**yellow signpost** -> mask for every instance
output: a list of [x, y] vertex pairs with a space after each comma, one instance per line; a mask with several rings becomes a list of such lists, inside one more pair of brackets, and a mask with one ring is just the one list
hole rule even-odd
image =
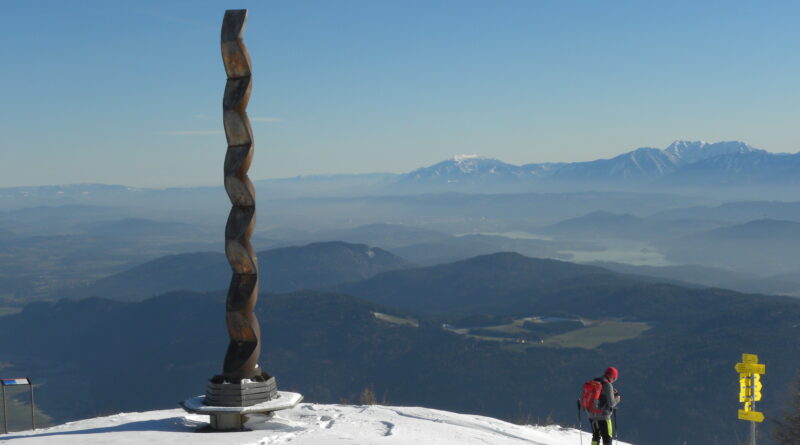
[[763, 422], [764, 418], [764, 414], [760, 412], [740, 410], [739, 409], [738, 414], [739, 419], [751, 421], [756, 422]]
[[762, 396], [761, 392], [762, 386], [760, 379], [761, 374], [765, 374], [765, 365], [758, 362], [758, 356], [754, 354], [742, 354], [742, 362], [735, 365], [735, 369], [740, 375], [740, 386], [739, 401], [743, 403], [743, 408], [738, 410], [738, 418], [742, 420], [751, 421], [751, 426], [750, 445], [756, 445], [755, 422], [763, 422], [764, 418], [763, 413], [755, 411], [755, 402], [760, 401]]
[[741, 374], [761, 374], [765, 373], [765, 366], [766, 365], [762, 364], [740, 363], [736, 363], [735, 370]]

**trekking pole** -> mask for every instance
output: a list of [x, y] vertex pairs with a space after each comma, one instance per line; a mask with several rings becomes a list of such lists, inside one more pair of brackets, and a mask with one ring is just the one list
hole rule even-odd
[[617, 419], [617, 410], [615, 407], [613, 410], [613, 414], [614, 434], [614, 438], [618, 438], [619, 433]]
[[579, 435], [580, 445], [582, 445], [582, 424], [581, 409], [581, 405], [580, 400], [581, 399], [577, 400], [578, 415], [579, 423]]

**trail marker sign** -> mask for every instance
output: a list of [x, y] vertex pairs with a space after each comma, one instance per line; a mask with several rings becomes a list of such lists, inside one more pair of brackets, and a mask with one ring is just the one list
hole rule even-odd
[[742, 354], [742, 362], [735, 364], [735, 370], [740, 374], [740, 386], [739, 401], [743, 403], [743, 408], [738, 410], [738, 419], [752, 422], [751, 423], [750, 445], [755, 445], [756, 436], [755, 429], [756, 422], [764, 422], [764, 414], [755, 410], [755, 402], [761, 400], [762, 396], [761, 392], [762, 386], [760, 379], [761, 374], [765, 374], [765, 364], [758, 362], [758, 356], [754, 354]]
[[739, 419], [744, 420], [755, 422], [763, 422], [764, 416], [762, 412], [751, 411], [739, 410], [738, 415]]
[[736, 371], [742, 374], [765, 374], [765, 364], [737, 363], [735, 367]]

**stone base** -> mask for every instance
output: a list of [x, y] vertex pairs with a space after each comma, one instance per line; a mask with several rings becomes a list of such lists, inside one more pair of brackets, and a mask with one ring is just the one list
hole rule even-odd
[[245, 431], [244, 424], [248, 419], [246, 415], [232, 414], [212, 414], [210, 417], [210, 422], [207, 427], [199, 429], [198, 432], [211, 432], [218, 431], [222, 432], [227, 431]]
[[302, 401], [303, 396], [297, 393], [278, 391], [272, 400], [248, 406], [215, 406], [207, 404], [207, 397], [202, 395], [181, 402], [180, 406], [189, 413], [205, 415], [210, 415], [209, 431], [238, 431], [243, 430], [243, 426], [247, 419], [247, 414], [266, 414], [285, 409], [292, 408]]
[[207, 385], [205, 404], [213, 406], [224, 406], [239, 407], [256, 405], [271, 400], [277, 396], [277, 390], [276, 381], [274, 377], [265, 374], [257, 381], [253, 381], [245, 383], [226, 383], [212, 379]]

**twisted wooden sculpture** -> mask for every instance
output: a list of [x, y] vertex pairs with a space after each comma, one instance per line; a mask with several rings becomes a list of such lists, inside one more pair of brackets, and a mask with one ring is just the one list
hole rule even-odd
[[221, 50], [227, 78], [223, 102], [223, 119], [228, 146], [224, 166], [224, 186], [232, 204], [225, 231], [225, 249], [233, 274], [227, 297], [226, 319], [230, 340], [223, 367], [223, 378], [229, 382], [238, 383], [243, 379], [251, 379], [262, 374], [257, 364], [260, 352], [260, 331], [258, 322], [253, 312], [258, 297], [258, 265], [256, 255], [250, 243], [250, 238], [255, 225], [255, 190], [247, 175], [253, 154], [253, 138], [251, 126], [246, 112], [251, 90], [251, 79], [250, 58], [242, 39], [244, 34], [247, 10], [229, 10], [225, 13], [221, 34]]
[[276, 378], [259, 369], [258, 362], [260, 351], [260, 328], [253, 312], [258, 296], [258, 262], [250, 241], [255, 224], [255, 190], [247, 175], [253, 154], [252, 130], [246, 112], [251, 89], [251, 72], [249, 55], [242, 41], [248, 10], [227, 10], [224, 15], [221, 37], [222, 56], [227, 76], [227, 81], [223, 101], [223, 120], [228, 145], [224, 165], [224, 184], [232, 205], [225, 231], [225, 250], [233, 273], [226, 304], [226, 320], [230, 340], [221, 375], [214, 375], [206, 385], [206, 394], [180, 402], [187, 412], [211, 416], [208, 429], [218, 431], [242, 431], [248, 413], [268, 413], [293, 407], [302, 400], [302, 394], [277, 392]]

